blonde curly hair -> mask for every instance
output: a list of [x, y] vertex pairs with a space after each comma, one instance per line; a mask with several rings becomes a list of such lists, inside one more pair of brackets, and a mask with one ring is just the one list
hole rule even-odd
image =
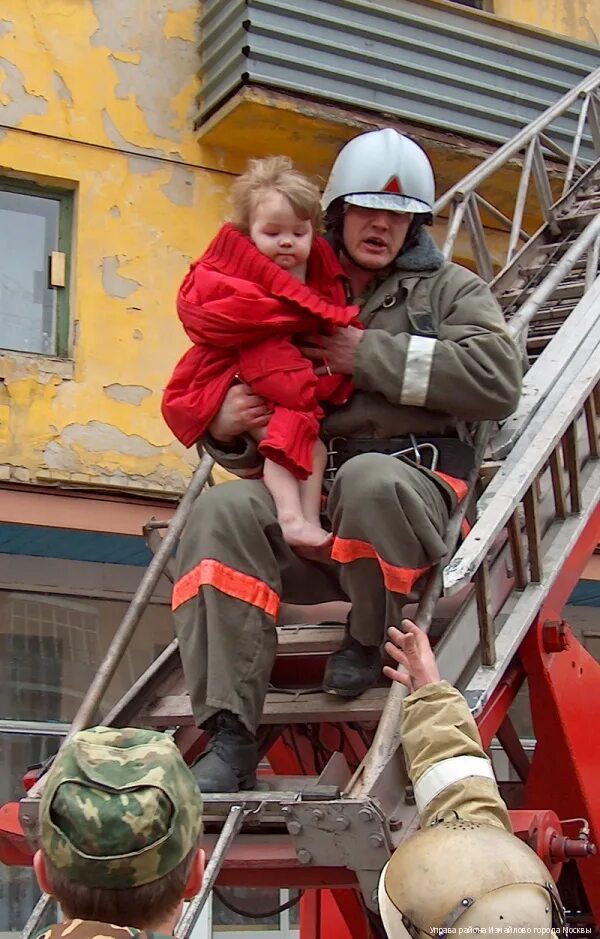
[[319, 187], [307, 177], [295, 169], [291, 160], [283, 155], [261, 159], [250, 160], [246, 172], [237, 179], [232, 188], [231, 197], [233, 208], [232, 222], [244, 235], [249, 233], [251, 215], [261, 196], [270, 190], [275, 190], [288, 200], [298, 218], [310, 221], [316, 234], [321, 230], [322, 218]]

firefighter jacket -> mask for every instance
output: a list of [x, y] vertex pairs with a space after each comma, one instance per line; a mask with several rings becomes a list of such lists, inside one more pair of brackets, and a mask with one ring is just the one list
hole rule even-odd
[[458, 817], [474, 822], [504, 828], [511, 834], [512, 830], [506, 807], [500, 796], [491, 764], [482, 748], [477, 727], [462, 694], [445, 680], [424, 686], [404, 699], [402, 721], [402, 743], [422, 827]]
[[[515, 408], [519, 399], [522, 373], [520, 352], [506, 329], [502, 312], [486, 283], [466, 268], [445, 260], [428, 233], [422, 228], [417, 243], [400, 255], [391, 274], [371, 286], [371, 291], [361, 304], [360, 320], [366, 331], [358, 347], [353, 377], [354, 391], [345, 405], [331, 409], [321, 427], [324, 437], [388, 438], [415, 435], [453, 435], [456, 423], [505, 419]], [[206, 447], [225, 468], [244, 476], [258, 462], [254, 443], [242, 438], [228, 451], [209, 439], [205, 439]]]
[[347, 307], [343, 272], [332, 249], [323, 238], [316, 238], [307, 264], [307, 285], [260, 253], [248, 238], [229, 223], [221, 229], [203, 256], [192, 265], [179, 291], [177, 309], [185, 330], [195, 344], [178, 363], [163, 395], [162, 411], [167, 424], [182, 443], [189, 447], [201, 437], [219, 409], [230, 386], [238, 377], [275, 407], [266, 434], [259, 447], [261, 454], [284, 465], [299, 478], [307, 478], [312, 470], [312, 451], [323, 413], [318, 401], [344, 402], [349, 396], [352, 383], [344, 376], [316, 376], [312, 362], [303, 356], [293, 341], [295, 336], [313, 337], [317, 342], [319, 333], [336, 325], [345, 326], [357, 317], [358, 307]]

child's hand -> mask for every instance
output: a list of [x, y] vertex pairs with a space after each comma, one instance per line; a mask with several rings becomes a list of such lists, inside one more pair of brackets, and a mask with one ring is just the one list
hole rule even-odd
[[389, 640], [385, 646], [386, 652], [405, 670], [399, 670], [390, 666], [384, 666], [383, 673], [389, 678], [402, 684], [411, 692], [431, 683], [435, 683], [441, 680], [439, 670], [427, 634], [408, 619], [402, 621], [403, 631], [393, 627], [388, 628]]

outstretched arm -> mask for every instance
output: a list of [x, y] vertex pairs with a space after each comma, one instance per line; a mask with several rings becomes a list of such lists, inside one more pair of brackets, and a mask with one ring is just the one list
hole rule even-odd
[[400, 665], [400, 671], [390, 667], [384, 669], [387, 676], [403, 684], [410, 692], [404, 703], [402, 723], [402, 743], [409, 773], [413, 786], [422, 827], [458, 816], [463, 819], [497, 826], [512, 831], [506, 807], [500, 796], [491, 764], [482, 747], [478, 729], [464, 698], [452, 685], [442, 680], [427, 635], [409, 620], [403, 620], [403, 632], [393, 627], [389, 631], [390, 640], [386, 645], [386, 651]]

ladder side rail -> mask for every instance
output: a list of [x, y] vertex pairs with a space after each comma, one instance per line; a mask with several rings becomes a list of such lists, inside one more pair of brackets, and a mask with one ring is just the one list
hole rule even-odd
[[[214, 463], [212, 457], [205, 455], [196, 469], [175, 513], [171, 519], [166, 533], [158, 551], [153, 557], [143, 576], [123, 619], [118, 627], [108, 648], [105, 656], [71, 724], [69, 733], [63, 744], [69, 741], [76, 732], [89, 726], [95, 717], [98, 706], [107, 688], [138, 625], [164, 569], [166, 563], [172, 555], [189, 514], [191, 506], [206, 484]], [[39, 798], [43, 781], [43, 777], [34, 784], [25, 801], [30, 802]]]
[[[539, 200], [544, 218], [552, 230], [554, 221], [553, 199], [549, 176], [545, 162], [539, 136], [534, 137], [533, 156], [533, 173]], [[554, 226], [555, 234], [559, 230]]]
[[574, 359], [535, 416], [528, 430], [520, 439], [489, 485], [493, 488], [486, 507], [444, 572], [444, 592], [448, 597], [468, 584], [478, 569], [491, 545], [504, 527], [527, 491], [533, 484], [541, 469], [548, 461], [552, 452], [560, 443], [567, 430], [583, 409], [586, 400], [592, 394], [600, 379], [600, 321], [596, 324], [589, 350], [584, 348], [579, 356]]
[[586, 94], [583, 98], [578, 120], [577, 126], [570, 158], [567, 169], [563, 186], [562, 194], [563, 198], [570, 189], [574, 177], [577, 159], [580, 149], [590, 104], [590, 94]]
[[506, 265], [510, 263], [517, 250], [519, 240], [527, 242], [527, 234], [523, 238], [523, 233], [521, 228], [528, 194], [533, 164], [534, 146], [534, 141], [531, 141], [527, 148], [524, 158], [515, 201], [512, 226], [510, 232], [506, 255]]
[[581, 491], [582, 511], [554, 524], [546, 535], [545, 568], [543, 579], [536, 583], [530, 583], [517, 597], [513, 608], [503, 621], [496, 638], [497, 662], [493, 667], [480, 666], [462, 690], [474, 714], [478, 716], [501, 680], [506, 669], [516, 653], [530, 627], [560, 575], [562, 569], [588, 524], [590, 517], [600, 503], [600, 468], [597, 461], [590, 469], [589, 478], [584, 484]]
[[585, 228], [556, 265], [548, 274], [532, 294], [511, 318], [508, 324], [508, 331], [517, 340], [525, 330], [544, 302], [548, 300], [579, 259], [586, 253], [600, 234], [600, 215], [597, 215]]
[[39, 898], [20, 935], [20, 939], [30, 939], [34, 936], [48, 911], [53, 900], [52, 897], [44, 893]]
[[[527, 589], [528, 604], [533, 596], [543, 599], [552, 588], [560, 569], [555, 569], [553, 557], [558, 549], [563, 551], [566, 537], [570, 546], [573, 538], [577, 539], [588, 520], [588, 515], [594, 508], [594, 494], [600, 472], [600, 463], [588, 460], [581, 473], [583, 515], [559, 515], [556, 510], [556, 503], [552, 487], [546, 488], [537, 506], [539, 526], [541, 532], [540, 545], [542, 576], [540, 583], [532, 583], [528, 577], [524, 583], [523, 572], [515, 566], [510, 537], [498, 538], [496, 553], [488, 556], [490, 571], [490, 606], [496, 633], [496, 663], [493, 669], [481, 668], [478, 628], [478, 615], [474, 590], [470, 590], [464, 603], [446, 630], [436, 647], [436, 659], [443, 678], [471, 693], [470, 683], [478, 668], [483, 675], [493, 671], [499, 681], [509, 664], [499, 638], [518, 605], [523, 610], [523, 597]], [[518, 533], [519, 545], [525, 537], [522, 518], [518, 518]], [[540, 584], [545, 592], [539, 593]]]
[[113, 707], [103, 720], [105, 726], [120, 727], [128, 726], [137, 716], [142, 706], [167, 677], [175, 671], [180, 663], [179, 646], [178, 639], [174, 638], [169, 644], [132, 685], [129, 691], [125, 693]]
[[[490, 441], [491, 455], [493, 459], [502, 459], [508, 454], [526, 428], [547, 395], [554, 386], [574, 356], [588, 340], [588, 337], [598, 318], [597, 306], [600, 301], [600, 278], [597, 278], [585, 294], [524, 377], [521, 398], [516, 410], [510, 417], [505, 420]], [[479, 501], [479, 508], [491, 499], [487, 489]]]
[[458, 197], [462, 199], [476, 189], [496, 171], [506, 165], [509, 161], [518, 157], [520, 153], [535, 138], [559, 117], [576, 103], [579, 98], [600, 88], [600, 67], [592, 72], [558, 101], [552, 105], [538, 117], [514, 136], [458, 183], [452, 187], [437, 200], [434, 207], [434, 215], [438, 214]]
[[[434, 207], [434, 216], [451, 206], [455, 207], [446, 225], [446, 236], [442, 250], [445, 257], [450, 259], [461, 225], [465, 223], [473, 246], [477, 270], [484, 280], [492, 282], [495, 278], [483, 233], [478, 230], [483, 227], [474, 203], [478, 203], [507, 230], [507, 239], [500, 273], [504, 273], [517, 253], [519, 242], [525, 247], [536, 234], [529, 235], [522, 227], [525, 210], [532, 197], [530, 181], [533, 174], [538, 202], [530, 202], [534, 213], [541, 208], [545, 223], [551, 232], [558, 234], [557, 216], [561, 202], [579, 188], [580, 180], [587, 175], [589, 160], [583, 161], [580, 157], [581, 144], [587, 126], [595, 152], [600, 156], [600, 107], [595, 93], [600, 85], [600, 70], [596, 70], [578, 88], [574, 89], [480, 164], [472, 173], [438, 199]], [[520, 177], [511, 219], [479, 193], [478, 189], [497, 172], [518, 157], [522, 160]], [[543, 132], [561, 114], [569, 110], [580, 97], [581, 103], [577, 125], [569, 153]], [[557, 160], [565, 166], [565, 178], [560, 199], [554, 200], [548, 166], [554, 166]], [[460, 217], [456, 210], [460, 204], [464, 207]]]
[[106, 654], [74, 719], [66, 743], [78, 731], [90, 725], [94, 718], [99, 704], [132, 638], [157, 584], [168, 561], [171, 557], [188, 518], [192, 505], [206, 484], [214, 464], [213, 457], [205, 455], [195, 471], [189, 485], [180, 502], [157, 552], [153, 557], [142, 578], [125, 616], [117, 628]]
[[[401, 740], [400, 719], [402, 704], [407, 691], [401, 684], [394, 682], [389, 689], [385, 706], [369, 750], [348, 786], [347, 793], [356, 799], [374, 795], [378, 783], [399, 748]], [[475, 441], [475, 465], [467, 481], [469, 488], [468, 494], [457, 507], [449, 522], [446, 534], [447, 554], [431, 571], [418, 605], [415, 621], [425, 632], [429, 631], [437, 602], [441, 593], [443, 568], [452, 556], [459, 538], [463, 522], [477, 483], [479, 472], [491, 430], [491, 422], [482, 422], [477, 429]]]
[[242, 804], [232, 805], [204, 874], [201, 890], [190, 902], [177, 924], [175, 931], [175, 939], [190, 939], [195, 925], [204, 907], [215, 882], [228, 850], [240, 829], [247, 813]]
[[600, 100], [598, 96], [598, 85], [592, 90], [590, 90], [590, 94], [589, 123], [591, 128], [592, 138], [597, 152], [600, 153]]
[[590, 291], [597, 280], [599, 276], [600, 258], [600, 234], [591, 245], [587, 255], [585, 278], [585, 290]]

